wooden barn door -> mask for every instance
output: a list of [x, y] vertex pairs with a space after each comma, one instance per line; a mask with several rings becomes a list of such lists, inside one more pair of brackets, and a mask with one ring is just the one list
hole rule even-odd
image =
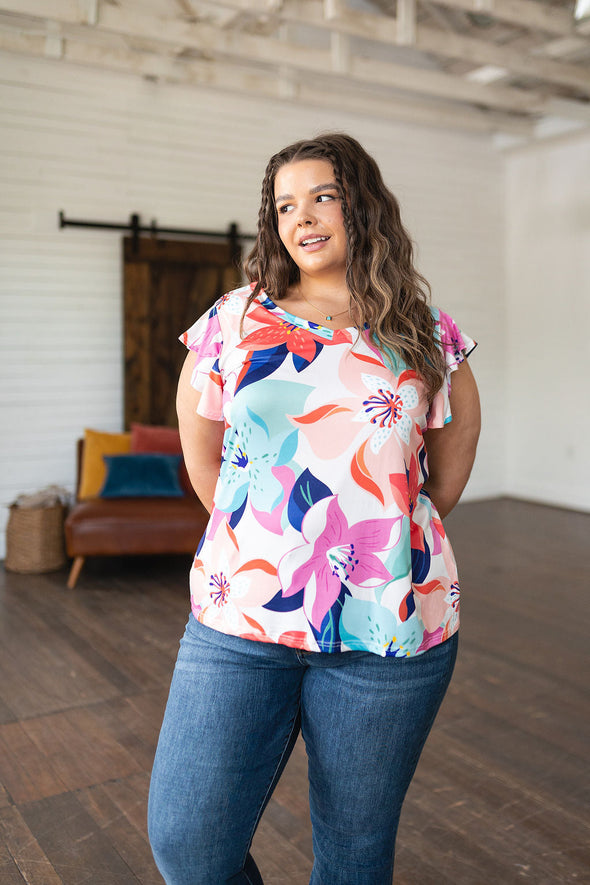
[[175, 396], [179, 372], [186, 355], [186, 349], [177, 339], [220, 295], [238, 285], [240, 281], [239, 258], [227, 242], [204, 242], [164, 240], [145, 237], [134, 243], [132, 238], [124, 238], [124, 311], [125, 389], [124, 414], [126, 429], [133, 422], [159, 425], [176, 426]]

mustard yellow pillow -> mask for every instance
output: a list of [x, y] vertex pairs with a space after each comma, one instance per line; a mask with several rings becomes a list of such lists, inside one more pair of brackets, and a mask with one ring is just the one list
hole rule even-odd
[[131, 433], [114, 433], [97, 431], [92, 429], [85, 429], [84, 438], [84, 445], [81, 468], [80, 484], [78, 494], [79, 499], [93, 498], [98, 496], [106, 478], [106, 467], [103, 456], [108, 455], [128, 454], [131, 449]]

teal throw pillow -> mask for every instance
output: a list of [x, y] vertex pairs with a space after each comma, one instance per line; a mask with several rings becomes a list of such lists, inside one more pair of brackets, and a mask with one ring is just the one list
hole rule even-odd
[[181, 487], [179, 477], [179, 467], [183, 456], [157, 453], [135, 453], [103, 457], [108, 471], [99, 496], [106, 498], [137, 497], [183, 497], [184, 493]]

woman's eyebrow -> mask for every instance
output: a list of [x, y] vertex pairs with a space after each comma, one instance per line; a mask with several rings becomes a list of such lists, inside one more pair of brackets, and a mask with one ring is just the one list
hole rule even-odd
[[321, 184], [314, 187], [310, 189], [309, 194], [315, 194], [329, 189], [338, 191], [337, 183], [331, 182], [329, 183]]
[[[308, 191], [311, 194], [315, 194], [327, 190], [333, 190], [338, 191], [338, 186], [333, 182], [316, 185]], [[286, 200], [290, 200], [294, 199], [294, 195], [290, 194], [283, 194], [275, 197], [275, 203], [277, 203]]]
[[275, 196], [275, 203], [276, 203], [287, 200], [291, 200], [294, 198], [292, 194], [285, 194], [281, 195]]

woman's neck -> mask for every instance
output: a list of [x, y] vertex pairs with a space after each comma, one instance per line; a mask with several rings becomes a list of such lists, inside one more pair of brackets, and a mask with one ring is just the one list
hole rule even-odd
[[352, 321], [349, 313], [350, 295], [345, 283], [342, 279], [327, 279], [323, 280], [303, 278], [289, 289], [285, 297], [281, 300], [281, 304], [292, 313], [304, 319], [335, 329], [350, 327]]
[[329, 306], [338, 305], [343, 309], [349, 305], [350, 295], [344, 274], [316, 277], [312, 277], [302, 274], [299, 281], [292, 288], [293, 293], [303, 298], [328, 304]]

